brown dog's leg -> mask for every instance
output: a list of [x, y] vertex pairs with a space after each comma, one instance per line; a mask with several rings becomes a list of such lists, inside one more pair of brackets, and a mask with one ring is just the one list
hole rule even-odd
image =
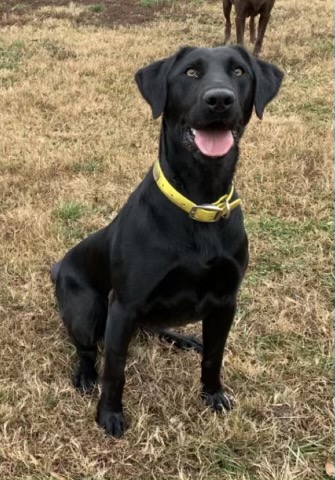
[[254, 53], [255, 56], [258, 56], [262, 48], [263, 41], [268, 22], [269, 22], [270, 16], [269, 14], [263, 14], [261, 13], [258, 26], [258, 32], [257, 39], [255, 44]]
[[236, 16], [236, 28], [237, 42], [238, 44], [243, 45], [244, 43], [244, 38], [245, 26], [246, 18], [243, 16]]
[[230, 17], [232, 6], [232, 4], [230, 0], [223, 0], [223, 11], [226, 22], [225, 25], [225, 29], [224, 44], [225, 44], [230, 40], [231, 32], [231, 24]]
[[250, 41], [253, 45], [254, 44], [256, 39], [255, 30], [255, 17], [253, 16], [250, 17], [250, 22], [249, 26], [250, 30]]

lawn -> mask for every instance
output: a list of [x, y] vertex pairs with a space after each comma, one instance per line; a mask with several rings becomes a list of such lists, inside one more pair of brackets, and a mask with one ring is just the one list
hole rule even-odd
[[[124, 400], [130, 427], [121, 441], [108, 438], [94, 423], [97, 395], [83, 397], [73, 389], [70, 378], [75, 356], [59, 318], [48, 268], [85, 235], [108, 224], [156, 158], [159, 121], [152, 121], [149, 108], [136, 89], [134, 74], [139, 67], [174, 52], [179, 45], [218, 46], [223, 40], [223, 18], [220, 0], [87, 2], [0, 0], [0, 361], [0, 478], [14, 480], [119, 480], [132, 479], [155, 480], [326, 480], [325, 466], [333, 451], [333, 336], [332, 325], [333, 291], [332, 260], [333, 218], [332, 194], [333, 176], [333, 5], [331, 0], [277, 0], [264, 42], [263, 57], [281, 67], [287, 74], [280, 94], [265, 112], [263, 122], [253, 118], [242, 141], [236, 184], [242, 199], [251, 252], [250, 267], [240, 293], [238, 314], [227, 345], [224, 383], [235, 398], [236, 408], [224, 417], [207, 411], [199, 398], [200, 357], [195, 353], [178, 351], [156, 339], [135, 337], [130, 347]], [[199, 336], [199, 325], [186, 328]]]

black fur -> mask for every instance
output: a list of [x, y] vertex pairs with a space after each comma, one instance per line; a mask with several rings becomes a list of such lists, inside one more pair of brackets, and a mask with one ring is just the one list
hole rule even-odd
[[[233, 210], [229, 219], [222, 219], [215, 223], [201, 223], [191, 219], [186, 213], [174, 205], [159, 191], [150, 169], [143, 181], [131, 195], [117, 217], [110, 225], [85, 239], [72, 249], [52, 268], [52, 277], [56, 283], [56, 296], [63, 321], [77, 350], [79, 361], [73, 384], [81, 391], [91, 391], [97, 379], [96, 365], [97, 341], [104, 336], [105, 344], [105, 363], [101, 394], [96, 421], [110, 434], [120, 438], [126, 426], [122, 411], [122, 396], [125, 379], [124, 371], [129, 341], [136, 328], [141, 327], [176, 342], [181, 346], [202, 350], [200, 342], [174, 334], [170, 335], [166, 328], [201, 320], [203, 325], [202, 396], [207, 404], [215, 410], [229, 409], [231, 404], [222, 387], [220, 373], [224, 347], [235, 314], [237, 293], [246, 270], [248, 259], [248, 244], [240, 207]], [[198, 204], [213, 202], [230, 190], [238, 157], [238, 142], [255, 106], [257, 115], [261, 118], [266, 104], [277, 94], [283, 75], [276, 67], [252, 57], [241, 47], [227, 47], [208, 49], [186, 47], [174, 55], [142, 69], [136, 74], [136, 81], [140, 91], [151, 106], [154, 118], [163, 113], [159, 152], [161, 166], [167, 178], [179, 191]], [[206, 157], [189, 139], [189, 127], [197, 129], [221, 129], [234, 131], [234, 144], [227, 154], [220, 158]], [[230, 107], [210, 107], [203, 98], [210, 89], [231, 93], [234, 99]]]

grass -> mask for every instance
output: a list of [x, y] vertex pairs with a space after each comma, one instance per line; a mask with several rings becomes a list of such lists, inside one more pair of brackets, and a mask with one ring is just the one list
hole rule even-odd
[[88, 7], [88, 10], [93, 13], [102, 13], [105, 9], [104, 5], [100, 4], [95, 4]]
[[101, 168], [101, 160], [99, 159], [93, 159], [83, 162], [78, 162], [73, 164], [72, 169], [74, 173], [78, 173], [83, 172], [83, 173], [92, 174], [95, 172], [99, 171]]
[[139, 0], [139, 4], [144, 6], [149, 7], [156, 5], [165, 1], [166, 0]]
[[41, 46], [49, 53], [51, 57], [57, 60], [65, 60], [69, 58], [76, 58], [76, 53], [68, 49], [63, 45], [59, 42], [46, 39], [41, 42]]
[[14, 12], [15, 11], [17, 11], [24, 10], [29, 8], [29, 5], [24, 3], [19, 3], [17, 4], [13, 7]]
[[78, 203], [72, 202], [65, 202], [57, 208], [55, 212], [55, 216], [61, 220], [66, 223], [75, 221], [79, 219], [82, 215], [84, 210], [84, 206]]
[[14, 70], [18, 68], [23, 52], [24, 44], [21, 40], [16, 40], [6, 47], [0, 47], [0, 69]]
[[8, 45], [4, 45], [0, 40], [0, 87], [8, 87], [12, 85], [15, 81], [16, 77], [16, 73], [22, 60], [24, 52], [24, 42], [20, 40], [16, 40]]
[[[48, 268], [81, 238], [107, 224], [116, 214], [156, 158], [159, 123], [151, 119], [149, 108], [137, 91], [133, 76], [137, 68], [171, 53], [180, 45], [218, 45], [223, 37], [221, 6], [215, 1], [179, 5], [176, 1], [171, 10], [160, 13], [152, 23], [111, 29], [79, 25], [73, 22], [87, 7], [75, 5], [57, 7], [64, 18], [53, 18], [47, 6], [36, 23], [33, 11], [27, 8], [27, 24], [0, 29], [0, 93], [2, 126], [0, 130], [0, 322], [2, 375], [0, 381], [0, 478], [18, 480], [102, 479], [249, 480], [326, 480], [325, 464], [332, 455], [333, 433], [332, 248], [333, 230], [332, 184], [333, 127], [332, 123], [333, 73], [332, 49], [328, 35], [332, 28], [331, 1], [277, 0], [264, 43], [264, 56], [286, 70], [285, 82], [278, 98], [267, 108], [262, 123], [253, 117], [241, 143], [241, 157], [235, 183], [241, 197], [250, 241], [250, 267], [240, 293], [237, 318], [228, 343], [224, 381], [236, 400], [236, 408], [225, 417], [207, 412], [199, 398], [200, 358], [194, 353], [178, 352], [154, 339], [136, 337], [131, 344], [124, 397], [130, 428], [121, 442], [107, 438], [94, 422], [97, 397], [82, 397], [71, 388], [71, 370], [75, 357], [59, 319]], [[200, 324], [186, 329], [199, 336]]]

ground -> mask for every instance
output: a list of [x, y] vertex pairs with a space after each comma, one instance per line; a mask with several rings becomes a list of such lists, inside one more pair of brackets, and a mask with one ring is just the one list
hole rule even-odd
[[[199, 397], [199, 355], [177, 351], [155, 339], [136, 337], [131, 344], [124, 399], [130, 428], [120, 442], [107, 437], [94, 423], [97, 395], [84, 397], [73, 390], [70, 378], [75, 356], [59, 318], [48, 268], [86, 234], [108, 224], [156, 158], [159, 121], [153, 121], [148, 107], [138, 94], [133, 77], [137, 68], [173, 52], [179, 45], [221, 45], [223, 34], [221, 1], [103, 1], [99, 2], [11, 1], [0, 2], [0, 319], [1, 357], [0, 394], [0, 478], [18, 480], [108, 479], [317, 480], [326, 479], [325, 464], [332, 454], [333, 433], [332, 400], [333, 345], [332, 338], [332, 169], [333, 141], [332, 118], [333, 83], [332, 2], [328, 0], [277, 0], [264, 43], [263, 59], [277, 63], [286, 73], [280, 96], [268, 107], [261, 122], [254, 117], [243, 139], [236, 184], [242, 199], [251, 252], [250, 268], [241, 289], [237, 318], [228, 342], [224, 382], [236, 401], [235, 410], [223, 417], [206, 410]], [[200, 325], [187, 329], [200, 335]]]
[[[35, 21], [49, 17], [63, 19], [71, 16], [73, 21], [77, 25], [93, 25], [111, 27], [118, 25], [128, 25], [145, 23], [153, 19], [158, 12], [162, 11], [166, 14], [167, 10], [171, 8], [171, 2], [158, 0], [142, 0], [138, 1], [134, 0], [103, 0], [97, 3], [87, 0], [81, 0], [78, 2], [70, 2], [66, 0], [30, 0], [26, 2], [19, 3], [15, 0], [8, 0], [0, 6], [0, 15], [2, 18], [0, 25], [8, 25], [27, 24], [33, 17]], [[74, 15], [71, 13], [75, 11]]]

